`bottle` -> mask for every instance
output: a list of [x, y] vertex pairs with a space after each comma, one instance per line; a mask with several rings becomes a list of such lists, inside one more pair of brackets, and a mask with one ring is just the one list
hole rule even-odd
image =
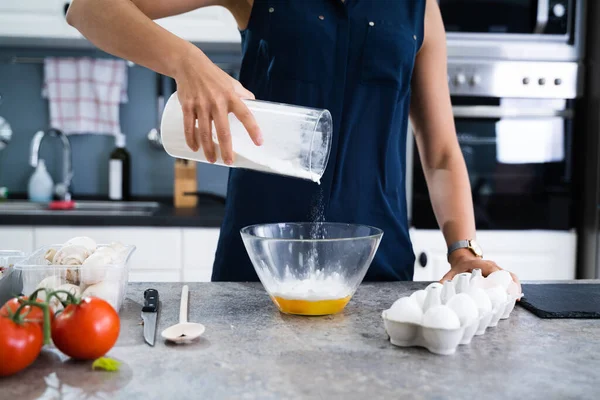
[[52, 199], [54, 184], [53, 180], [48, 172], [43, 159], [40, 159], [34, 172], [31, 176], [28, 183], [28, 196], [31, 201], [36, 202], [49, 203]]
[[124, 134], [117, 134], [115, 139], [116, 147], [110, 155], [109, 168], [109, 198], [112, 200], [130, 200], [130, 156], [125, 148], [126, 144], [126, 138]]

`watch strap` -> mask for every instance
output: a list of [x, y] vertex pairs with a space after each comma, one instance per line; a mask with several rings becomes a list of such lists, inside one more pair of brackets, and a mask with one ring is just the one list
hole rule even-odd
[[470, 244], [469, 240], [459, 240], [459, 241], [452, 243], [448, 248], [448, 256], [450, 256], [450, 254], [456, 250], [463, 248], [470, 248]]

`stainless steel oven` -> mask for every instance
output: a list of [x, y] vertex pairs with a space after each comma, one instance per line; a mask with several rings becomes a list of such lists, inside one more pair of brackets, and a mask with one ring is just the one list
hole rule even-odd
[[[457, 136], [468, 170], [474, 204], [477, 228], [481, 230], [521, 230], [525, 229], [570, 230], [575, 226], [573, 211], [573, 127], [574, 101], [580, 94], [580, 70], [577, 63], [468, 60], [450, 60], [448, 68], [452, 103]], [[437, 229], [437, 224], [433, 212], [420, 162], [415, 150], [411, 158], [413, 167], [410, 191], [411, 223], [415, 229]]]
[[584, 27], [583, 23], [587, 0], [438, 0], [447, 33], [449, 57], [478, 57], [517, 60], [540, 60], [571, 61], [580, 59], [583, 52]]

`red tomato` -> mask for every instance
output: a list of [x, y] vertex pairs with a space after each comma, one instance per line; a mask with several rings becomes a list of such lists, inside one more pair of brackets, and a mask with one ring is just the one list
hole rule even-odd
[[0, 376], [8, 376], [16, 373], [24, 369], [34, 362], [41, 351], [43, 344], [43, 333], [39, 324], [34, 322], [26, 322], [17, 323], [10, 318], [0, 315]]
[[118, 314], [110, 304], [102, 299], [94, 297], [86, 297], [78, 304], [70, 304], [60, 313], [56, 316], [52, 324], [52, 340], [58, 349], [71, 358], [85, 360], [93, 360], [106, 354], [116, 343], [120, 329], [120, 322]]
[[[25, 306], [22, 310], [20, 314], [24, 317], [26, 321], [35, 322], [39, 324], [42, 330], [44, 326], [43, 310], [38, 307]], [[4, 316], [8, 316], [8, 309], [14, 314], [20, 306], [19, 299], [27, 300], [29, 297], [23, 296], [19, 298], [13, 298], [6, 302], [0, 309], [0, 317]], [[54, 316], [53, 310], [49, 308], [50, 318], [51, 322], [53, 320]], [[39, 299], [35, 300], [40, 303], [43, 303], [43, 301]]]

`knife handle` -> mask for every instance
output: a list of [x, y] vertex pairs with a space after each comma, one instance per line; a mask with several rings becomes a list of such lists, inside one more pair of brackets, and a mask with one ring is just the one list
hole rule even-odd
[[144, 304], [142, 312], [158, 312], [159, 295], [157, 289], [147, 289], [144, 293]]

